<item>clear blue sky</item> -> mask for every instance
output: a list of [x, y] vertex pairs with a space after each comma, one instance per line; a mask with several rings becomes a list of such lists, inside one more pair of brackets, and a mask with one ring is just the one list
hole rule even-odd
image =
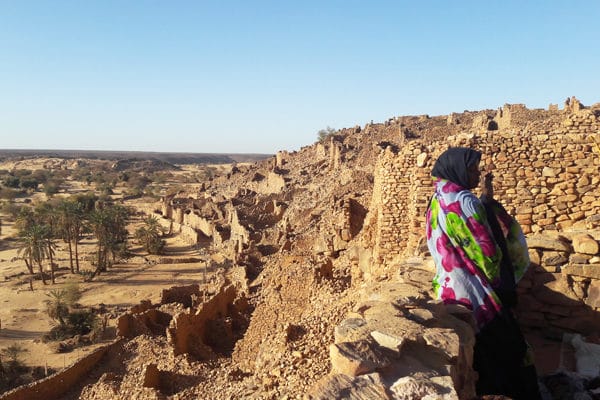
[[575, 94], [585, 105], [600, 102], [600, 1], [511, 1], [412, 0], [408, 1], [305, 0], [301, 1], [224, 1], [0, 0], [0, 148], [120, 150], [237, 153], [273, 153], [279, 150], [295, 150], [315, 142], [318, 130], [329, 126], [339, 128], [383, 121], [393, 116], [423, 114], [436, 115], [498, 107], [506, 103], [523, 103], [532, 108], [546, 107]]

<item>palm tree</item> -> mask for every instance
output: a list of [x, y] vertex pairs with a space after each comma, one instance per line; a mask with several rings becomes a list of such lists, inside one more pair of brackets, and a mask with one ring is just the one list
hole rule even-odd
[[72, 210], [71, 203], [66, 200], [62, 200], [57, 206], [58, 222], [59, 226], [58, 228], [60, 236], [63, 240], [68, 246], [70, 266], [71, 273], [74, 273], [73, 253], [71, 233], [72, 233]]
[[59, 222], [60, 216], [58, 212], [58, 209], [53, 202], [48, 201], [38, 205], [35, 209], [35, 213], [34, 217], [36, 221], [40, 222], [48, 227], [48, 233], [44, 239], [47, 247], [47, 251], [46, 255], [49, 260], [51, 275], [51, 280], [54, 285], [55, 281], [55, 265], [53, 257], [55, 253], [56, 245], [54, 241], [54, 237], [60, 237]]
[[104, 205], [93, 211], [89, 217], [90, 226], [97, 240], [97, 248], [96, 259], [97, 265], [96, 269], [88, 280], [94, 279], [95, 275], [107, 269], [111, 265], [116, 261], [117, 255], [122, 254], [126, 248], [126, 242], [128, 233], [126, 229], [126, 224], [130, 214], [127, 208], [117, 205]]
[[59, 322], [60, 326], [65, 326], [65, 319], [69, 313], [69, 307], [67, 299], [67, 292], [61, 289], [59, 290], [52, 290], [46, 294], [50, 299], [45, 301], [46, 305], [46, 309], [49, 317]]
[[15, 222], [15, 228], [19, 231], [24, 231], [28, 229], [32, 225], [36, 223], [34, 213], [32, 208], [28, 206], [23, 206], [19, 211], [16, 217]]
[[158, 219], [154, 216], [149, 216], [143, 219], [144, 226], [138, 228], [135, 233], [135, 237], [138, 243], [142, 244], [148, 253], [153, 254], [160, 254], [165, 244], [165, 241], [161, 239], [163, 231]]
[[50, 265], [51, 277], [51, 281], [54, 285], [55, 281], [55, 263], [53, 262], [53, 258], [55, 253], [56, 245], [51, 234], [50, 234], [45, 237], [45, 243], [47, 247], [47, 254], [49, 261]]
[[70, 268], [72, 273], [75, 273], [74, 260], [75, 258], [76, 271], [79, 272], [78, 245], [84, 226], [84, 211], [83, 204], [72, 200], [63, 200], [57, 205], [58, 223], [58, 228], [59, 236], [67, 243], [69, 252]]
[[20, 237], [21, 246], [18, 251], [18, 253], [25, 261], [30, 272], [33, 274], [33, 261], [39, 266], [39, 272], [43, 283], [47, 284], [44, 276], [42, 264], [43, 260], [50, 257], [50, 253], [53, 251], [49, 242], [50, 231], [49, 226], [35, 223], [19, 233]]
[[106, 250], [108, 239], [108, 217], [106, 213], [101, 210], [94, 210], [89, 216], [90, 227], [97, 240], [96, 265], [96, 269], [90, 278], [90, 281], [99, 272], [106, 270]]
[[74, 245], [76, 272], [80, 272], [80, 267], [78, 253], [78, 246], [84, 232], [89, 231], [89, 227], [86, 222], [93, 210], [98, 197], [92, 192], [89, 193], [77, 195], [72, 197], [72, 201], [76, 204], [75, 210], [76, 218], [74, 218], [71, 235]]

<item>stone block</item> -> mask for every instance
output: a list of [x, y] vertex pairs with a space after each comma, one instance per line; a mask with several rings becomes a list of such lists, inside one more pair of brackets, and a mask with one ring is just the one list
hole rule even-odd
[[588, 288], [588, 295], [585, 300], [585, 304], [591, 307], [596, 308], [600, 308], [600, 280], [593, 279]]
[[421, 168], [425, 166], [427, 162], [428, 158], [428, 154], [426, 153], [422, 153], [418, 155], [416, 159], [416, 163], [417, 167]]
[[567, 239], [559, 236], [553, 236], [542, 234], [535, 234], [527, 237], [528, 248], [535, 248], [549, 250], [571, 252], [571, 246]]
[[390, 398], [387, 393], [387, 388], [379, 374], [375, 373], [353, 377], [343, 374], [331, 374], [327, 375], [315, 384], [310, 390], [306, 398], [314, 400], [319, 400], [342, 399], [342, 398], [353, 399], [388, 400]]
[[573, 253], [569, 255], [569, 263], [572, 264], [583, 264], [588, 263], [591, 258], [591, 255], [587, 254]]
[[562, 306], [576, 306], [581, 304], [581, 299], [574, 293], [569, 285], [568, 280], [560, 274], [554, 274], [557, 279], [553, 281], [547, 282], [534, 289], [533, 293], [537, 300], [541, 301], [543, 303]]
[[436, 328], [427, 328], [422, 336], [427, 345], [443, 353], [449, 363], [455, 363], [459, 357], [460, 351], [460, 340], [457, 334], [452, 329]]
[[545, 320], [544, 313], [537, 311], [525, 311], [523, 312], [519, 312], [519, 320], [523, 319], [529, 321], [543, 321]]
[[354, 342], [348, 342], [338, 343], [330, 345], [330, 359], [332, 366], [332, 372], [345, 374], [349, 376], [356, 376], [369, 373], [374, 372], [379, 368], [383, 368], [389, 364], [389, 360], [374, 346], [367, 339]]
[[395, 352], [400, 353], [405, 341], [403, 337], [387, 333], [381, 332], [376, 330], [370, 333], [371, 336], [379, 346], [386, 348]]
[[590, 315], [583, 317], [567, 317], [554, 320], [550, 321], [550, 325], [570, 331], [580, 333], [584, 335], [588, 335], [597, 332], [598, 326], [597, 316], [591, 315], [591, 312]]
[[334, 333], [334, 337], [335, 343], [348, 342], [364, 339], [369, 337], [369, 330], [367, 326], [367, 322], [362, 318], [348, 318], [343, 320], [339, 325], [335, 327]]
[[546, 314], [552, 314], [564, 317], [570, 316], [572, 313], [573, 307], [568, 307], [556, 305], [543, 305], [540, 310], [542, 312]]
[[[452, 385], [452, 380], [447, 381], [443, 380], [434, 381], [429, 379], [421, 378], [420, 379], [410, 376], [406, 376], [397, 380], [390, 388], [394, 399], [445, 399], [449, 400], [454, 399], [458, 400], [458, 396]], [[449, 384], [449, 387], [440, 385], [440, 383]]]
[[552, 251], [545, 251], [542, 253], [541, 264], [543, 266], [556, 266], [566, 264], [568, 261], [568, 256], [566, 252]]
[[595, 279], [600, 279], [600, 264], [597, 263], [593, 264], [570, 264], [566, 266], [562, 269], [563, 273], [571, 275], [575, 275]]
[[519, 313], [526, 311], [532, 311], [541, 310], [544, 304], [537, 300], [534, 295], [528, 294], [524, 294], [519, 296], [518, 305], [517, 309]]
[[586, 233], [582, 233], [573, 236], [572, 241], [573, 250], [577, 253], [587, 254], [594, 255], [598, 254], [600, 247], [597, 241], [590, 235]]

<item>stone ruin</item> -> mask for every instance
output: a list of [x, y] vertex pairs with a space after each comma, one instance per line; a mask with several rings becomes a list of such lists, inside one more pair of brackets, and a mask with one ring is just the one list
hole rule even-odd
[[[215, 178], [198, 192], [172, 195], [144, 211], [160, 216], [164, 226], [208, 254], [218, 252], [230, 265], [210, 294], [195, 285], [163, 291], [161, 305], [141, 304], [119, 318], [117, 342], [162, 338], [172, 356], [206, 361], [227, 353], [236, 366], [218, 383], [228, 382], [221, 398], [257, 395], [270, 398], [305, 394], [306, 398], [414, 398], [473, 399], [475, 376], [471, 366], [474, 337], [470, 314], [457, 307], [444, 306], [432, 298], [430, 286], [433, 270], [423, 240], [425, 213], [432, 187], [429, 173], [436, 157], [449, 146], [472, 146], [483, 151], [485, 164], [494, 167], [496, 195], [520, 222], [528, 238], [532, 267], [520, 284], [519, 320], [526, 329], [558, 340], [567, 332], [591, 337], [600, 330], [600, 276], [599, 225], [600, 106], [585, 107], [573, 97], [563, 109], [529, 110], [523, 105], [506, 105], [497, 110], [469, 111], [439, 117], [421, 116], [394, 117], [383, 123], [341, 130], [327, 140], [294, 152], [279, 152], [273, 159], [233, 169], [227, 176]], [[175, 371], [149, 358], [138, 375], [118, 377], [123, 395], [176, 393], [178, 388], [165, 389]], [[44, 381], [0, 397], [8, 399], [42, 398], [31, 393], [49, 393]], [[233, 383], [258, 382], [251, 393]], [[91, 388], [101, 394], [106, 384], [99, 382]], [[85, 398], [112, 398], [108, 394]], [[81, 377], [89, 370], [81, 366]], [[92, 362], [84, 357], [80, 365]]]
[[[600, 255], [598, 251], [600, 203], [598, 190], [600, 158], [596, 143], [600, 136], [600, 109], [581, 109], [576, 100], [571, 100], [571, 107], [563, 113], [556, 113], [551, 120], [531, 121], [524, 125], [508, 126], [502, 120], [509, 116], [512, 121], [516, 120], [514, 107], [504, 106], [497, 125], [504, 128], [497, 130], [485, 129], [489, 124], [475, 123], [476, 127], [467, 134], [448, 136], [445, 141], [427, 143], [417, 142], [408, 143], [397, 153], [387, 150], [383, 151], [376, 168], [373, 200], [370, 207], [374, 237], [365, 247], [373, 248], [374, 274], [381, 274], [394, 265], [393, 260], [400, 256], [405, 256], [423, 244], [425, 214], [431, 193], [430, 172], [436, 158], [448, 146], [474, 146], [484, 153], [483, 163], [493, 168], [495, 194], [520, 223], [528, 239], [532, 267], [519, 286], [522, 300], [519, 310], [523, 324], [539, 329], [561, 331], [566, 330], [589, 334], [600, 330]], [[527, 110], [519, 106], [517, 116], [526, 120]]]

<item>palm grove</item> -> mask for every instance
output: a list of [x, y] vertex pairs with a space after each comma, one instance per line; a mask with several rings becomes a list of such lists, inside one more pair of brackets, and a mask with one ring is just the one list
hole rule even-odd
[[[51, 199], [32, 208], [26, 207], [22, 208], [16, 218], [15, 224], [17, 228], [20, 245], [19, 255], [23, 260], [29, 273], [33, 275], [36, 267], [43, 283], [48, 284], [44, 268], [45, 262], [50, 273], [50, 279], [54, 284], [56, 264], [53, 259], [57, 241], [61, 240], [66, 244], [69, 255], [69, 264], [71, 273], [83, 273], [87, 275], [87, 280], [91, 280], [98, 274], [105, 271], [118, 260], [127, 256], [127, 241], [128, 237], [127, 224], [132, 214], [130, 209], [122, 205], [100, 200], [94, 194], [82, 194], [67, 198]], [[135, 231], [135, 238], [150, 254], [158, 254], [162, 251], [164, 244], [161, 227], [157, 219], [151, 216], [143, 219], [143, 225]], [[95, 268], [91, 271], [81, 271], [78, 246], [83, 236], [90, 234], [95, 237], [96, 247], [91, 262]]]
[[[161, 254], [165, 244], [161, 225], [156, 217], [143, 217], [139, 226], [130, 237], [127, 227], [135, 213], [132, 209], [116, 202], [111, 198], [112, 190], [119, 182], [126, 185], [122, 195], [132, 197], [144, 195], [155, 197], [156, 187], [147, 186], [152, 180], [163, 181], [169, 176], [167, 172], [156, 172], [147, 177], [142, 174], [133, 172], [115, 172], [101, 168], [82, 176], [86, 169], [81, 168], [73, 171], [56, 170], [50, 171], [0, 170], [0, 212], [7, 218], [13, 221], [16, 234], [11, 238], [0, 230], [0, 237], [5, 240], [17, 242], [19, 259], [23, 262], [30, 277], [29, 284], [33, 291], [33, 280], [39, 278], [44, 285], [55, 282], [57, 272], [82, 275], [87, 282], [129, 256], [129, 243], [131, 238], [150, 254]], [[78, 343], [70, 343], [68, 338], [78, 337], [80, 341], [91, 340], [102, 327], [94, 310], [81, 307], [77, 302], [81, 295], [76, 281], [68, 281], [62, 286], [46, 291], [46, 313], [56, 324], [43, 339], [55, 342], [57, 352], [67, 351]], [[27, 373], [17, 357], [23, 350], [16, 345], [5, 349], [0, 349], [0, 392], [23, 383]], [[96, 183], [96, 190], [65, 197], [54, 197], [69, 177], [73, 180], [87, 184]], [[62, 265], [60, 271], [55, 255], [62, 242], [61, 248], [68, 252], [68, 266]], [[43, 186], [47, 201], [36, 203], [27, 198], [40, 191], [39, 184]], [[84, 253], [87, 267], [83, 266], [80, 245], [82, 241], [93, 246], [93, 251]], [[18, 197], [26, 197], [23, 201], [15, 202]], [[67, 264], [66, 258], [61, 258], [61, 263]]]

